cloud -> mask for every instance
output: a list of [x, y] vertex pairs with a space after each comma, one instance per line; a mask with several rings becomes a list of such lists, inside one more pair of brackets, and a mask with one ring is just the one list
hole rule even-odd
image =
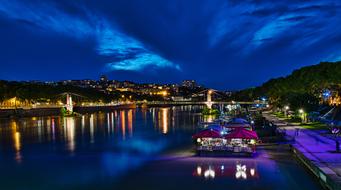
[[332, 62], [341, 61], [341, 53], [334, 53], [330, 55], [329, 55], [324, 59], [321, 61], [325, 61]]
[[252, 41], [255, 46], [259, 46], [268, 41], [270, 41], [278, 36], [279, 36], [291, 28], [303, 22], [300, 18], [302, 18], [302, 16], [298, 15], [284, 15], [277, 18], [263, 26], [262, 28], [255, 33]]
[[102, 27], [97, 30], [98, 45], [97, 50], [98, 54], [114, 58], [116, 60], [106, 64], [106, 69], [111, 70], [142, 71], [146, 68], [173, 68], [177, 70], [181, 70], [179, 65], [173, 63], [159, 55], [151, 51], [147, 48], [139, 41], [116, 30], [112, 30], [108, 25], [104, 23]]
[[[30, 3], [24, 4], [14, 0], [15, 1], [3, 1], [0, 5], [0, 11], [8, 18], [17, 21], [26, 22], [31, 23], [43, 29], [48, 31], [52, 31], [60, 33], [77, 38], [83, 38], [92, 34], [93, 30], [91, 25], [80, 18], [70, 15], [64, 13], [58, 10], [51, 4], [42, 3], [38, 5], [28, 4]], [[30, 28], [34, 30], [37, 28]]]
[[[81, 71], [75, 65], [74, 73], [79, 72], [79, 76], [83, 76], [85, 71], [91, 78], [104, 71], [110, 72], [112, 76], [119, 80], [130, 79], [140, 81], [176, 81], [188, 78], [192, 78], [217, 88], [234, 86], [245, 87], [263, 82], [268, 78], [290, 73], [294, 69], [324, 60], [336, 60], [339, 56], [341, 44], [341, 9], [339, 0], [316, 0], [312, 1], [302, 0], [275, 1], [269, 0], [218, 0], [214, 1], [180, 0], [149, 1], [137, 0], [95, 1], [41, 0], [24, 0], [20, 1], [2, 0], [0, 7], [0, 24], [4, 24], [4, 30], [0, 31], [0, 40], [5, 41], [10, 34], [7, 43], [2, 43], [1, 49], [10, 53], [0, 55], [0, 61], [6, 63], [22, 61], [17, 54], [26, 54], [33, 64], [42, 65], [50, 59], [55, 59], [47, 55], [33, 59], [26, 47], [30, 47], [36, 52], [67, 51], [58, 49], [75, 43], [83, 45], [78, 54], [60, 55], [60, 67], [67, 68], [69, 63], [88, 66]], [[25, 44], [25, 48], [19, 47], [21, 42], [44, 39], [41, 45]], [[49, 49], [41, 49], [54, 41], [59, 41], [56, 47]], [[34, 31], [26, 36], [20, 34], [28, 29]], [[7, 70], [2, 69], [7, 76], [12, 71], [8, 66]], [[251, 76], [246, 77], [238, 73], [247, 73]], [[12, 44], [13, 39], [18, 40]], [[83, 56], [81, 61], [78, 56]]]
[[155, 67], [164, 68], [168, 67], [173, 68], [180, 71], [181, 70], [180, 66], [172, 63], [168, 61], [157, 55], [149, 53], [138, 53], [140, 54], [136, 54], [133, 58], [129, 59], [125, 59], [118, 61], [112, 62], [107, 64], [107, 68], [111, 70], [116, 70], [137, 71], [144, 70], [144, 68], [148, 68], [149, 69]]
[[60, 33], [67, 36], [80, 40], [85, 40], [89, 38], [95, 39], [97, 45], [94, 47], [97, 53], [102, 56], [109, 57], [114, 60], [120, 59], [120, 61], [107, 62], [105, 68], [110, 68], [110, 70], [133, 70], [138, 71], [143, 69], [148, 66], [152, 66], [153, 69], [164, 68], [172, 68], [180, 70], [180, 66], [171, 62], [148, 48], [140, 41], [124, 33], [111, 20], [110, 22], [106, 19], [91, 12], [85, 8], [80, 8], [84, 13], [82, 16], [69, 14], [56, 8], [55, 4], [49, 3], [32, 4], [26, 3], [26, 4], [16, 1], [5, 1], [0, 4], [0, 13], [10, 19], [22, 22], [29, 23], [33, 26], [32, 30], [41, 29]]

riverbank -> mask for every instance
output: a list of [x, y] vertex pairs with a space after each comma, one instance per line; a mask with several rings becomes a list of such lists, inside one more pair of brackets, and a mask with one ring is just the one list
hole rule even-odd
[[326, 188], [333, 190], [341, 190], [341, 154], [333, 152], [335, 149], [335, 141], [325, 136], [322, 136], [317, 130], [306, 129], [301, 126], [291, 123], [284, 121], [284, 120], [273, 115], [269, 112], [264, 112], [263, 115], [266, 119], [272, 122], [280, 128], [286, 132], [286, 137], [292, 140], [291, 148], [293, 152], [304, 165], [311, 171], [313, 172], [320, 181]]

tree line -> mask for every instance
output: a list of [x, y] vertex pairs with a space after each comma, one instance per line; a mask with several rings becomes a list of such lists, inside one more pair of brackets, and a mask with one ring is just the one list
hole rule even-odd
[[245, 89], [234, 93], [233, 98], [237, 100], [248, 101], [261, 98], [266, 96], [271, 104], [277, 107], [282, 107], [288, 105], [293, 109], [303, 108], [307, 111], [315, 110], [319, 105], [322, 92], [327, 89], [340, 92], [341, 86], [341, 61], [336, 62], [322, 62], [318, 64], [301, 68], [292, 72], [290, 75], [270, 80], [258, 87]]

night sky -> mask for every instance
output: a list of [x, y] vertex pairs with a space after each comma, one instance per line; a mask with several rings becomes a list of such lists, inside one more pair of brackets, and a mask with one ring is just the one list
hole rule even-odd
[[0, 0], [0, 79], [11, 80], [33, 80], [98, 79], [101, 74], [106, 74], [110, 79], [129, 80], [140, 82], [177, 83], [184, 79], [194, 79], [205, 86], [221, 89], [239, 89], [259, 85], [271, 78], [288, 75], [295, 69], [324, 61], [335, 61], [341, 59], [341, 0], [321, 0], [312, 1], [304, 0], [245, 0], [98, 0], [56, 0], [32, 1]]

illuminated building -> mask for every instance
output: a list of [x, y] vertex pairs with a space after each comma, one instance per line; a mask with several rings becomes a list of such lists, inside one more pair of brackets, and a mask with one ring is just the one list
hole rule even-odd
[[195, 80], [185, 80], [182, 82], [182, 86], [193, 89], [193, 88], [197, 87]]

